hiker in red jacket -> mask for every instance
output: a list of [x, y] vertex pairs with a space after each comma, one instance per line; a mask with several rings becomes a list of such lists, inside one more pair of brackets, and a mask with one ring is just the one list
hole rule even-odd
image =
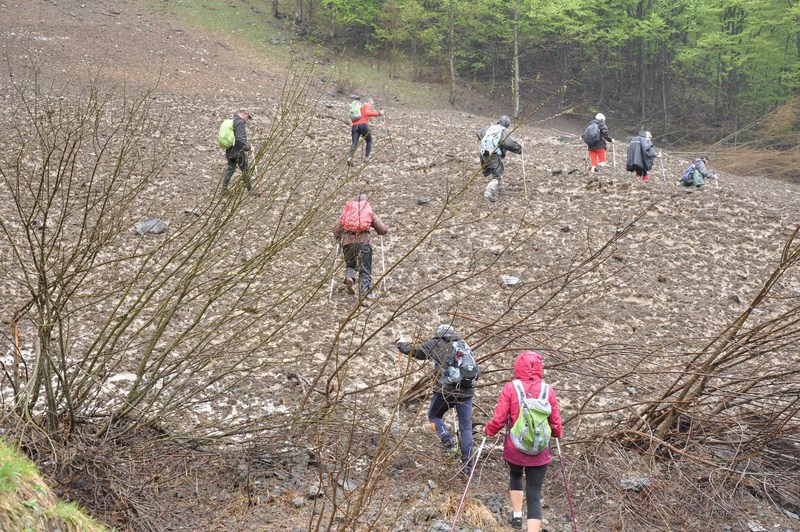
[[[552, 460], [549, 447], [534, 455], [524, 453], [516, 448], [510, 437], [510, 429], [520, 415], [520, 404], [514, 380], [505, 384], [502, 390], [492, 420], [485, 426], [484, 433], [490, 437], [496, 435], [502, 427], [507, 427], [503, 455], [510, 468], [509, 489], [513, 513], [509, 519], [511, 526], [518, 529], [522, 529], [523, 472], [526, 478], [525, 485], [527, 512], [527, 532], [539, 532], [542, 524], [541, 489], [548, 465]], [[514, 377], [521, 382], [526, 398], [538, 398], [542, 388], [543, 367], [541, 354], [531, 351], [525, 351], [518, 356], [514, 365]], [[552, 409], [548, 420], [551, 430], [551, 436], [557, 438], [562, 436], [562, 424], [558, 403], [554, 391], [551, 386], [546, 398]]]
[[374, 212], [366, 194], [361, 194], [354, 200], [347, 201], [340, 217], [333, 229], [333, 237], [339, 241], [342, 248], [346, 264], [346, 270], [344, 283], [348, 292], [354, 294], [353, 286], [357, 270], [359, 274], [359, 292], [361, 297], [373, 298], [375, 296], [370, 292], [371, 286], [372, 247], [370, 243], [370, 229], [374, 228], [379, 235], [384, 235], [388, 233], [388, 228]]
[[364, 162], [369, 162], [372, 145], [372, 138], [368, 123], [370, 117], [380, 116], [384, 114], [384, 110], [375, 111], [371, 108], [374, 102], [371, 97], [362, 105], [360, 118], [352, 121], [351, 133], [352, 141], [349, 153], [348, 165], [352, 165], [352, 159], [358, 144], [361, 137], [364, 137], [366, 142]]

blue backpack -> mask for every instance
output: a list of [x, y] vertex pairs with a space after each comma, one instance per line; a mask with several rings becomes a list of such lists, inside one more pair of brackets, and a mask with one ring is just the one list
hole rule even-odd
[[681, 178], [681, 184], [684, 186], [691, 186], [695, 185], [694, 180], [695, 166], [693, 162], [686, 170]]

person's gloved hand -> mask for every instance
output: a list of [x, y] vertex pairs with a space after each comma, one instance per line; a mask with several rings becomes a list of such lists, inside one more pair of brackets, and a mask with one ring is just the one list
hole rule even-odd
[[383, 116], [384, 114], [384, 110], [382, 109], [379, 110], [379, 115]]

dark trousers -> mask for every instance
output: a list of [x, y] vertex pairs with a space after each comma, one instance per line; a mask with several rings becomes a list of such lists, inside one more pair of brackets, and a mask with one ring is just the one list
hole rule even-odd
[[351, 128], [352, 141], [349, 154], [352, 159], [360, 139], [363, 136], [366, 142], [365, 157], [369, 157], [371, 152], [372, 144], [372, 136], [368, 124], [364, 123], [365, 124], [353, 125]]
[[248, 163], [246, 154], [241, 154], [240, 156], [233, 158], [227, 160], [227, 166], [223, 174], [221, 186], [223, 191], [227, 190], [232, 176], [237, 166], [239, 167], [242, 172], [242, 176], [246, 183], [247, 189], [249, 192], [252, 188], [251, 177], [248, 168]]
[[507, 462], [510, 468], [509, 486], [509, 490], [515, 491], [519, 491], [523, 490], [522, 476], [524, 471], [525, 479], [525, 492], [527, 511], [527, 519], [542, 519], [541, 494], [542, 487], [548, 465], [547, 464], [540, 466], [523, 466], [517, 465]]
[[474, 465], [470, 461], [473, 444], [472, 427], [472, 397], [458, 399], [452, 396], [445, 397], [441, 392], [434, 392], [428, 414], [428, 419], [434, 426], [440, 439], [445, 446], [452, 445], [452, 438], [444, 422], [443, 417], [449, 409], [455, 408], [459, 423], [461, 459], [464, 464]]
[[497, 153], [493, 153], [490, 157], [486, 157], [482, 154], [480, 154], [480, 158], [482, 166], [482, 172], [485, 177], [492, 175], [500, 181], [502, 179], [504, 170], [504, 163], [502, 157]]
[[346, 265], [346, 277], [350, 278], [355, 280], [357, 271], [359, 280], [359, 288], [361, 295], [365, 295], [371, 289], [372, 246], [368, 243], [354, 243], [343, 246], [343, 252]]

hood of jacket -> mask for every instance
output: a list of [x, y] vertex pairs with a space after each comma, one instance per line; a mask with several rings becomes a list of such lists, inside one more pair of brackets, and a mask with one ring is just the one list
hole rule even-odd
[[543, 364], [541, 355], [533, 351], [523, 351], [517, 358], [514, 364], [514, 377], [519, 380], [526, 381], [542, 379], [543, 375]]
[[435, 335], [434, 338], [439, 338], [447, 342], [457, 341], [462, 339], [458, 334], [453, 331], [448, 331], [441, 335]]

